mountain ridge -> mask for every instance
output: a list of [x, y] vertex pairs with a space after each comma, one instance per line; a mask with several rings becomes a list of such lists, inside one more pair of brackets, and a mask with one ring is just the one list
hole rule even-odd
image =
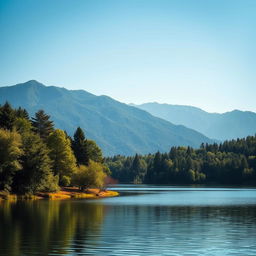
[[203, 142], [211, 143], [213, 141], [194, 130], [185, 127], [181, 125], [174, 125], [167, 121], [153, 116], [147, 112], [120, 102], [115, 100], [108, 96], [96, 96], [84, 90], [71, 90], [54, 86], [46, 86], [34, 80], [12, 86], [0, 87], [0, 104], [8, 101], [15, 107], [21, 107], [26, 108], [31, 116], [40, 109], [44, 109], [49, 114], [55, 123], [57, 128], [65, 129], [72, 136], [77, 126], [82, 127], [85, 131], [87, 137], [96, 141], [102, 148], [105, 155], [112, 155], [117, 154], [132, 155], [136, 153], [142, 154], [153, 153], [159, 150], [160, 152], [168, 151], [171, 146], [190, 146], [197, 147]]
[[139, 108], [147, 111], [153, 115], [162, 118], [175, 124], [182, 124], [188, 127], [196, 130], [208, 137], [211, 138], [223, 141], [223, 140], [227, 140], [245, 137], [249, 135], [254, 135], [256, 131], [256, 113], [251, 111], [243, 111], [236, 109], [223, 113], [210, 113], [203, 110], [199, 108], [192, 106], [178, 105], [166, 104], [162, 104], [154, 102], [149, 103], [145, 103], [140, 105], [134, 105]]

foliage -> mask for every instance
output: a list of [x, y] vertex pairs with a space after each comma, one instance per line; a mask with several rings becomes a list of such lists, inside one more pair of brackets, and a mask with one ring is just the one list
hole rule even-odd
[[87, 138], [86, 142], [87, 150], [89, 159], [94, 161], [95, 162], [103, 163], [103, 156], [102, 151], [96, 143], [96, 142], [92, 140], [88, 140]]
[[22, 162], [22, 171], [20, 171], [16, 177], [14, 184], [14, 191], [21, 193], [29, 193], [34, 194], [40, 191], [54, 191], [58, 190], [58, 176], [54, 176], [51, 169], [52, 163], [48, 155], [49, 151], [45, 144], [43, 142], [39, 135], [30, 132], [23, 136], [23, 149], [25, 153], [21, 158]]
[[[194, 149], [190, 147], [172, 147], [169, 153], [161, 153], [151, 154], [143, 156], [137, 155], [133, 157], [115, 156], [111, 158], [107, 158], [105, 161], [112, 173], [112, 177], [119, 180], [119, 182], [131, 182], [135, 183], [139, 182], [161, 184], [193, 184], [200, 183], [209, 184], [213, 183], [224, 184], [256, 184], [256, 136], [248, 136], [247, 138], [228, 141], [220, 144], [202, 144], [200, 149]], [[141, 160], [144, 164], [139, 164]]]
[[103, 155], [101, 150], [95, 142], [96, 141], [86, 139], [83, 130], [79, 127], [78, 127], [74, 135], [74, 139], [72, 141], [72, 148], [74, 152], [77, 162], [78, 165], [87, 165], [89, 164], [89, 160], [93, 160], [95, 162], [103, 163]]
[[16, 119], [17, 118], [23, 118], [29, 120], [29, 115], [26, 109], [24, 109], [20, 107], [19, 108], [15, 110]]
[[31, 123], [28, 119], [21, 117], [17, 117], [14, 122], [13, 125], [15, 127], [16, 131], [17, 131], [21, 134], [23, 134], [31, 132], [32, 128], [32, 124]]
[[[20, 108], [14, 110], [8, 102], [0, 107], [0, 137], [0, 189], [28, 195], [34, 194], [38, 192], [52, 192], [59, 189], [59, 185], [66, 186], [70, 185], [74, 173], [77, 169], [76, 163], [80, 164], [87, 163], [86, 172], [86, 179], [83, 180], [83, 187], [98, 186], [103, 186], [105, 176], [110, 174], [109, 168], [102, 164], [103, 158], [101, 150], [94, 141], [86, 140], [84, 134], [83, 130], [79, 127], [76, 132], [72, 143], [77, 150], [76, 159], [71, 147], [71, 142], [72, 138], [64, 131], [59, 129], [54, 130], [54, 125], [49, 116], [43, 110], [39, 110], [31, 122], [27, 110]], [[82, 170], [83, 166], [77, 168]], [[89, 159], [95, 160], [89, 162]]]
[[15, 119], [15, 112], [12, 108], [10, 104], [7, 102], [2, 106], [0, 106], [0, 128], [11, 130], [13, 128], [13, 124]]
[[104, 166], [101, 164], [90, 160], [88, 166], [82, 165], [78, 166], [72, 177], [72, 184], [77, 186], [82, 190], [83, 190], [90, 187], [96, 187], [103, 188], [106, 176], [106, 175], [104, 171]]
[[74, 152], [77, 162], [78, 165], [82, 164], [84, 165], [88, 165], [89, 163], [89, 159], [88, 150], [86, 142], [85, 137], [83, 130], [79, 127], [78, 127], [75, 132], [74, 135], [74, 139], [72, 142], [72, 148]]
[[[59, 129], [56, 129], [55, 131], [50, 134], [47, 140], [47, 144], [50, 150], [49, 156], [53, 163], [53, 167], [52, 168], [55, 175], [59, 175], [61, 185], [70, 185], [68, 184], [67, 183], [67, 177], [71, 177], [76, 168], [76, 161], [75, 157], [71, 148], [71, 144], [70, 139], [66, 137], [65, 132]], [[66, 176], [65, 178], [63, 177]]]
[[54, 129], [53, 121], [50, 120], [50, 116], [45, 113], [44, 110], [39, 110], [32, 119], [33, 127], [34, 127], [34, 131], [39, 134], [41, 138], [45, 140], [50, 134]]
[[20, 163], [20, 157], [23, 153], [21, 146], [21, 137], [16, 131], [12, 131], [0, 129], [0, 190], [3, 189], [9, 191], [11, 190], [11, 187], [13, 182], [13, 178], [16, 172], [20, 170], [21, 170], [22, 167]]

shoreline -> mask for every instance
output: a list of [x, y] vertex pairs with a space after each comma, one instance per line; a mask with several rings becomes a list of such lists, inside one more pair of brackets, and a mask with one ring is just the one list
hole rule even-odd
[[0, 202], [2, 201], [6, 201], [27, 200], [39, 200], [43, 199], [50, 200], [58, 200], [77, 199], [97, 199], [109, 197], [115, 197], [120, 195], [117, 191], [113, 191], [107, 190], [101, 191], [100, 189], [94, 188], [88, 189], [85, 191], [80, 191], [78, 188], [74, 187], [61, 187], [59, 191], [57, 192], [39, 192], [34, 195], [27, 195], [9, 194], [5, 192], [1, 191], [0, 192]]

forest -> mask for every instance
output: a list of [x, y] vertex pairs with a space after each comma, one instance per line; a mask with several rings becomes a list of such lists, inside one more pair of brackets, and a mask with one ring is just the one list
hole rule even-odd
[[20, 107], [15, 110], [7, 101], [4, 105], [0, 106], [0, 190], [20, 194], [34, 194], [38, 192], [54, 192], [59, 190], [61, 186], [74, 186], [78, 187], [82, 190], [92, 187], [103, 188], [105, 179], [109, 173], [109, 169], [104, 165], [102, 152], [95, 142], [86, 138], [83, 131], [79, 126], [76, 130], [72, 138], [63, 130], [54, 128], [54, 123], [46, 113], [42, 110], [37, 111], [34, 117], [30, 118], [28, 112]]
[[198, 150], [191, 147], [172, 147], [168, 153], [158, 153], [145, 155], [125, 156], [120, 155], [104, 158], [101, 150], [93, 140], [86, 139], [84, 131], [78, 126], [72, 138], [63, 130], [54, 128], [54, 123], [46, 113], [42, 110], [37, 111], [31, 119], [28, 112], [20, 107], [16, 110], [7, 102], [0, 107], [0, 190], [20, 194], [34, 194], [38, 192], [57, 191], [63, 186], [75, 186], [83, 190], [91, 187], [104, 188], [106, 177], [110, 175], [119, 183], [174, 184], [217, 184], [238, 185], [243, 184], [256, 185], [256, 136], [249, 136], [245, 138], [228, 141], [218, 144], [202, 144]]
[[112, 157], [106, 158], [105, 162], [110, 169], [114, 179], [121, 183], [127, 183], [166, 184], [215, 184], [238, 185], [256, 185], [256, 136], [249, 136], [245, 138], [227, 141], [219, 144], [201, 144], [200, 149], [194, 149], [190, 147], [172, 147], [168, 153], [161, 153], [159, 152], [142, 156], [137, 154], [132, 157], [127, 157], [119, 155]]

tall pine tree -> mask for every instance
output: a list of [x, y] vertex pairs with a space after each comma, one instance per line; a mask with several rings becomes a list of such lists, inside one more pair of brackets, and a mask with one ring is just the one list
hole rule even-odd
[[43, 140], [47, 140], [46, 139], [50, 134], [50, 133], [54, 131], [54, 128], [53, 121], [50, 120], [50, 116], [45, 113], [44, 110], [40, 110], [34, 115], [36, 116], [32, 118], [32, 122], [34, 129], [35, 132], [38, 133]]
[[74, 152], [75, 156], [77, 160], [77, 164], [79, 165], [83, 164], [84, 165], [88, 165], [89, 163], [89, 156], [88, 149], [83, 130], [79, 127], [78, 127], [74, 134], [74, 139], [72, 142], [72, 148]]
[[14, 121], [15, 121], [15, 113], [14, 109], [12, 109], [11, 105], [7, 102], [2, 106], [0, 108], [0, 128], [6, 129], [8, 130], [12, 130]]

